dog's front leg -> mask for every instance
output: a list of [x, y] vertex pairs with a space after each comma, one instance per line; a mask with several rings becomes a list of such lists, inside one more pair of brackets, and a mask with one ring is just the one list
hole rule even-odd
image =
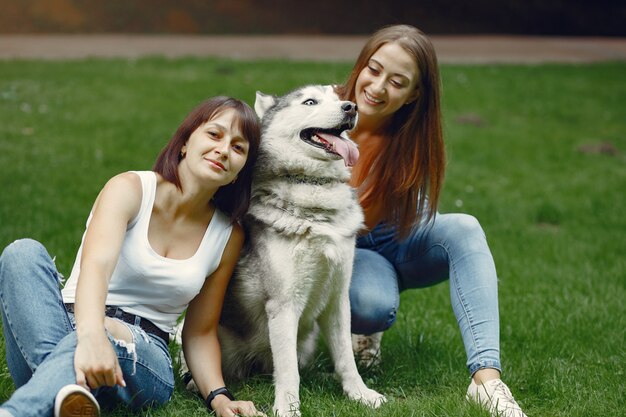
[[266, 310], [268, 317], [269, 336], [273, 359], [275, 390], [275, 400], [273, 410], [277, 417], [297, 417], [301, 415], [299, 409], [299, 376], [297, 354], [297, 342], [298, 320], [299, 315], [294, 305], [290, 302], [271, 300], [266, 304]]
[[336, 373], [341, 381], [344, 392], [352, 399], [363, 403], [373, 408], [377, 408], [386, 401], [385, 397], [374, 390], [368, 388], [363, 381], [358, 371], [352, 349], [350, 325], [350, 311], [348, 289], [348, 285], [330, 301], [329, 305], [320, 318], [319, 323], [329, 348], [334, 364]]

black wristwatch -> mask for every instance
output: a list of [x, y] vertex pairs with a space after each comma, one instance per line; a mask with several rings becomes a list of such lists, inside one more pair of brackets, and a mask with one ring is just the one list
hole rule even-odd
[[214, 411], [211, 405], [212, 400], [217, 396], [219, 395], [223, 395], [230, 399], [231, 401], [235, 401], [235, 398], [226, 387], [221, 387], [210, 392], [205, 401], [206, 406], [207, 406], [210, 411]]

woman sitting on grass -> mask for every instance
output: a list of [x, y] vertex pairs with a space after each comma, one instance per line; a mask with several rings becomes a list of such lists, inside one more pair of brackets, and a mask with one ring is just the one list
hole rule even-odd
[[127, 172], [116, 176], [107, 182], [94, 204], [72, 272], [63, 290], [59, 290], [59, 274], [46, 250], [40, 243], [27, 239], [19, 240], [6, 247], [0, 259], [0, 297], [8, 368], [18, 390], [0, 407], [0, 416], [28, 417], [57, 416], [99, 416], [99, 403], [111, 405], [121, 402], [133, 409], [164, 404], [169, 400], [174, 388], [173, 370], [168, 348], [168, 337], [182, 312], [187, 308], [183, 337], [183, 347], [187, 362], [207, 406], [219, 416], [260, 415], [251, 402], [235, 400], [224, 386], [217, 327], [225, 291], [245, 237], [238, 222], [249, 205], [252, 167], [256, 159], [260, 136], [259, 122], [252, 109], [240, 100], [217, 96], [201, 104], [188, 115], [158, 158], [153, 171]]
[[359, 122], [349, 136], [359, 144], [360, 157], [352, 172], [351, 183], [357, 188], [364, 211], [367, 230], [358, 239], [350, 293], [354, 350], [363, 362], [371, 364], [378, 360], [382, 332], [393, 324], [399, 304], [399, 291], [428, 286], [449, 278], [451, 302], [460, 328], [467, 355], [467, 367], [472, 378], [466, 397], [482, 404], [495, 416], [518, 417], [525, 416], [505, 384], [500, 380], [499, 323], [496, 269], [483, 231], [476, 218], [463, 214], [437, 214], [437, 207], [443, 181], [445, 161], [440, 109], [439, 72], [434, 48], [426, 36], [416, 28], [406, 25], [385, 27], [372, 35], [362, 50], [346, 84], [337, 88], [341, 97], [358, 103]]

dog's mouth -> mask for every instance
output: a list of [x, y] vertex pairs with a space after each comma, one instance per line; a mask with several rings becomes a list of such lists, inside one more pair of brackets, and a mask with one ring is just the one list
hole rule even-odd
[[351, 140], [343, 138], [339, 135], [344, 131], [354, 128], [354, 123], [345, 123], [338, 127], [329, 129], [313, 128], [304, 129], [299, 133], [302, 140], [311, 145], [322, 149], [331, 154], [337, 155], [343, 159], [346, 166], [353, 166], [359, 158], [359, 152], [356, 146]]

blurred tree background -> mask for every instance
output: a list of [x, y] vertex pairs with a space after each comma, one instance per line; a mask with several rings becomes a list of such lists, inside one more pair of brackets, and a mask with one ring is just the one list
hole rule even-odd
[[285, 0], [30, 0], [0, 0], [0, 33], [144, 33], [167, 34], [329, 34], [356, 35], [367, 34], [385, 24], [410, 23], [430, 34], [494, 34], [572, 36], [626, 36], [626, 2], [622, 0], [597, 0], [593, 1], [567, 0], [448, 0], [430, 1], [408, 0], [325, 0], [307, 1]]

